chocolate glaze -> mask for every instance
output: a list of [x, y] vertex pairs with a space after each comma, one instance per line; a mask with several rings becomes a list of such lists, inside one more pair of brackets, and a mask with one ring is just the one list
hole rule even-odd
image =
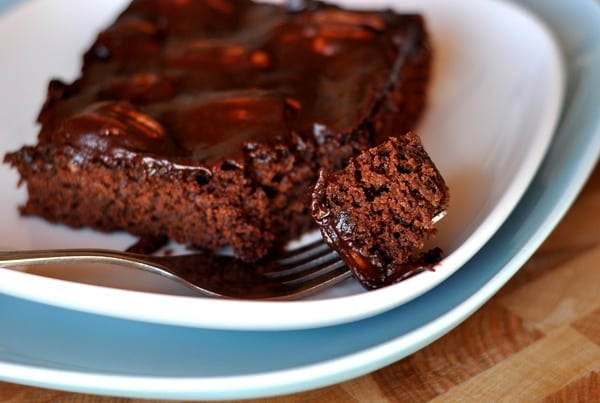
[[101, 33], [85, 56], [81, 77], [70, 85], [54, 80], [50, 85], [46, 102], [39, 116], [42, 127], [39, 137], [40, 143], [49, 142], [73, 146], [92, 156], [140, 154], [167, 163], [195, 166], [217, 166], [225, 160], [240, 164], [246, 148], [254, 143], [285, 142], [317, 142], [328, 133], [349, 133], [361, 125], [384, 95], [394, 69], [399, 68], [397, 48], [410, 50], [414, 45], [409, 33], [422, 29], [420, 17], [415, 15], [397, 15], [391, 12], [350, 12], [314, 1], [292, 2], [287, 7], [265, 4], [256, 5], [246, 0], [218, 0], [165, 2], [158, 0], [135, 0], [110, 28]]

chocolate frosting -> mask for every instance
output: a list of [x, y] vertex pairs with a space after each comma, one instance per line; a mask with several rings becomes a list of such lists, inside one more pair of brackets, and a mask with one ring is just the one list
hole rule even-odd
[[38, 118], [42, 125], [39, 141], [73, 146], [95, 155], [127, 151], [196, 165], [214, 165], [223, 161], [242, 161], [245, 147], [254, 143], [286, 142], [292, 136], [300, 136], [304, 142], [318, 141], [330, 133], [348, 133], [357, 128], [372, 112], [384, 91], [395, 65], [399, 47], [411, 46], [406, 39], [409, 29], [419, 29], [420, 17], [415, 15], [397, 15], [391, 12], [351, 12], [313, 1], [293, 2], [288, 7], [265, 4], [251, 7], [248, 0], [163, 1], [159, 0], [134, 0], [113, 25], [101, 33], [85, 57], [81, 77], [70, 85], [54, 80], [50, 85], [47, 100]]

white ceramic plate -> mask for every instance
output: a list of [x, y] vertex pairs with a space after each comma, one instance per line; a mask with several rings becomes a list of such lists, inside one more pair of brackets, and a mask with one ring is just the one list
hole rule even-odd
[[600, 10], [593, 0], [585, 0], [575, 3], [558, 0], [522, 0], [523, 4], [535, 11], [552, 29], [561, 44], [567, 65], [568, 86], [560, 124], [546, 158], [534, 180], [515, 210], [495, 235], [464, 267], [435, 288], [410, 302], [383, 314], [360, 321], [329, 327], [291, 331], [228, 331], [169, 326], [118, 319], [57, 308], [0, 294], [0, 379], [34, 385], [89, 393], [161, 399], [236, 399], [278, 395], [316, 388], [347, 380], [375, 370], [402, 358], [430, 343], [460, 323], [493, 295], [523, 264], [553, 229], [572, 203], [597, 162], [600, 151], [600, 118], [597, 112], [597, 101], [600, 95]]
[[[395, 7], [403, 11], [420, 11], [426, 15], [435, 50], [436, 60], [429, 111], [419, 131], [428, 150], [446, 178], [452, 193], [451, 208], [441, 224], [437, 242], [448, 255], [436, 269], [383, 289], [367, 293], [353, 280], [305, 300], [290, 302], [252, 302], [190, 297], [174, 284], [128, 270], [111, 268], [79, 270], [67, 268], [55, 274], [59, 279], [0, 269], [0, 292], [67, 308], [131, 319], [170, 324], [226, 329], [297, 329], [338, 324], [368, 317], [396, 307], [415, 298], [439, 284], [456, 271], [484, 245], [505, 220], [524, 193], [545, 154], [557, 121], [563, 94], [563, 62], [551, 34], [534, 16], [511, 4], [497, 1], [470, 1], [412, 0]], [[0, 19], [0, 37], [12, 39], [0, 43], [2, 96], [0, 100], [0, 151], [12, 150], [35, 139], [36, 129], [32, 123], [43, 99], [46, 82], [53, 75], [70, 80], [77, 74], [80, 56], [99, 29], [111, 21], [124, 2], [120, 0], [87, 2], [39, 0], [25, 5]], [[3, 225], [0, 229], [0, 246], [17, 249], [85, 246], [126, 248], [134, 239], [124, 234], [106, 235], [87, 230], [76, 231], [46, 223], [38, 219], [18, 217], [16, 206], [25, 199], [24, 191], [12, 191], [18, 179], [15, 173], [3, 165], [0, 169], [0, 185], [6, 190], [0, 206]], [[384, 7], [385, 2], [345, 1], [354, 6]], [[77, 17], [64, 24], [65, 12]]]

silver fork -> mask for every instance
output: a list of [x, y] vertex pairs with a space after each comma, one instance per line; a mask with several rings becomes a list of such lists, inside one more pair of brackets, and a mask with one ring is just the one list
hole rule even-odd
[[282, 253], [255, 263], [244, 263], [227, 256], [200, 253], [159, 256], [100, 249], [74, 249], [7, 251], [0, 252], [0, 267], [15, 267], [35, 265], [73, 263], [105, 263], [141, 269], [176, 281], [204, 296], [257, 300], [262, 299], [281, 300], [298, 298], [334, 285], [351, 276], [350, 271], [336, 252], [329, 248], [321, 239], [311, 244]]

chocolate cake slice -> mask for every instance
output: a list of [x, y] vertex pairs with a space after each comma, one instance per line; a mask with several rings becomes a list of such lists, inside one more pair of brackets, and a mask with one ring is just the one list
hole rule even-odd
[[4, 161], [17, 169], [28, 189], [28, 199], [20, 212], [75, 227], [88, 226], [104, 231], [123, 230], [142, 236], [163, 237], [213, 250], [230, 244], [236, 256], [249, 262], [313, 226], [308, 195], [321, 167], [330, 170], [341, 168], [349, 158], [389, 136], [388, 131], [411, 129], [423, 111], [430, 61], [430, 49], [422, 17], [418, 15], [399, 15], [390, 11], [350, 11], [319, 2], [291, 2], [289, 6], [239, 0], [178, 1], [134, 0], [109, 28], [100, 33], [84, 58], [80, 77], [70, 84], [53, 79], [38, 119], [41, 126], [37, 143], [7, 154]]
[[425, 241], [436, 234], [434, 223], [448, 210], [449, 194], [444, 180], [424, 149], [418, 136], [411, 132], [402, 137], [392, 137], [384, 143], [366, 151], [355, 158], [343, 169], [320, 177], [313, 194], [312, 215], [319, 226], [324, 239], [332, 248], [336, 249], [359, 281], [367, 288], [372, 289], [398, 282], [437, 263], [442, 255], [438, 248], [423, 252]]

